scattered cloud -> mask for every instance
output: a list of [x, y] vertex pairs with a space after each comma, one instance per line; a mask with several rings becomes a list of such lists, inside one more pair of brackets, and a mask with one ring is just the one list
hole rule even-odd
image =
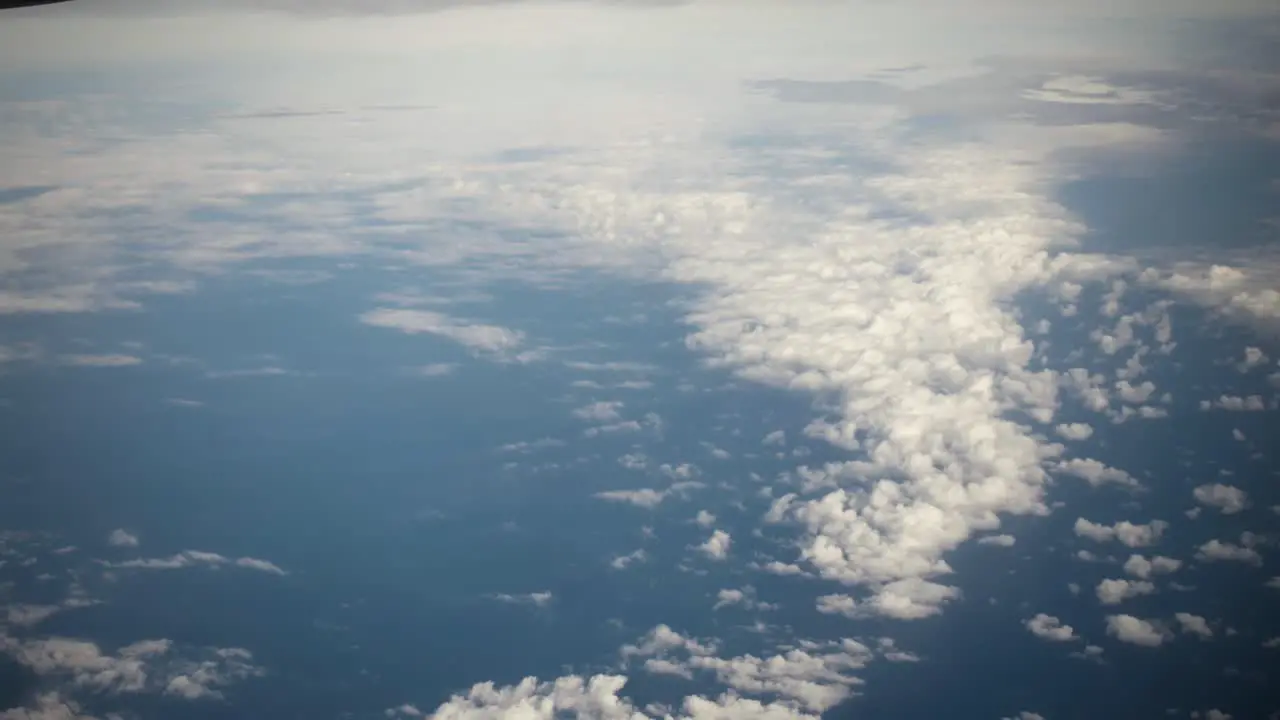
[[1079, 640], [1080, 636], [1076, 634], [1072, 626], [1064, 624], [1056, 617], [1042, 613], [1039, 613], [1023, 623], [1031, 633], [1043, 639], [1058, 642], [1063, 642]]
[[139, 538], [135, 535], [123, 529], [116, 529], [111, 532], [107, 538], [109, 545], [116, 547], [138, 547], [139, 543]]
[[1192, 491], [1196, 501], [1206, 506], [1217, 508], [1222, 514], [1234, 514], [1240, 512], [1249, 506], [1247, 495], [1242, 489], [1229, 485], [1218, 483], [1199, 485]]
[[157, 558], [145, 558], [116, 562], [104, 562], [108, 567], [126, 569], [161, 570], [170, 570], [201, 566], [213, 568], [228, 566], [240, 567], [277, 575], [288, 574], [284, 570], [269, 561], [250, 557], [229, 558], [216, 553], [193, 550], [187, 550], [167, 557]]
[[1148, 647], [1158, 647], [1171, 637], [1169, 631], [1155, 622], [1144, 620], [1127, 614], [1107, 615], [1106, 622], [1108, 635], [1115, 637], [1122, 642]]
[[60, 364], [78, 367], [124, 367], [138, 365], [143, 362], [141, 358], [132, 355], [116, 354], [72, 354], [59, 356], [58, 360]]
[[1142, 580], [1134, 581], [1123, 579], [1103, 579], [1096, 588], [1096, 594], [1100, 602], [1105, 605], [1115, 605], [1131, 598], [1154, 593], [1156, 588], [1151, 582]]
[[1214, 634], [1205, 618], [1185, 612], [1179, 612], [1174, 615], [1181, 628], [1182, 632], [1196, 635], [1203, 639], [1208, 639], [1212, 638]]
[[462, 321], [434, 311], [400, 308], [379, 308], [360, 315], [360, 321], [371, 326], [394, 329], [407, 334], [429, 334], [449, 339], [475, 352], [498, 354], [511, 353], [525, 342], [525, 334], [503, 327]]
[[1122, 521], [1110, 526], [1094, 523], [1083, 518], [1078, 518], [1074, 526], [1074, 531], [1077, 536], [1085, 537], [1100, 543], [1117, 540], [1127, 547], [1134, 548], [1150, 546], [1158, 542], [1168, 527], [1168, 522], [1155, 520], [1145, 524], [1134, 524], [1127, 521]]
[[1006, 534], [1000, 534], [998, 535], [990, 535], [979, 538], [977, 542], [980, 545], [991, 545], [1003, 547], [1011, 547], [1017, 542], [1014, 536]]
[[1143, 580], [1149, 579], [1155, 575], [1176, 572], [1182, 565], [1182, 561], [1164, 556], [1156, 556], [1149, 560], [1141, 555], [1133, 554], [1125, 561], [1123, 568], [1126, 573]]
[[1204, 562], [1227, 561], [1242, 562], [1257, 565], [1262, 565], [1262, 557], [1257, 551], [1250, 547], [1220, 541], [1213, 539], [1201, 545], [1198, 549], [1195, 556], [1197, 560]]
[[730, 534], [717, 528], [706, 541], [696, 547], [696, 549], [708, 558], [712, 560], [721, 561], [725, 560], [728, 556], [732, 541]]
[[540, 608], [548, 606], [553, 600], [553, 594], [549, 591], [544, 591], [521, 594], [514, 594], [500, 593], [488, 595], [488, 598], [505, 603], [529, 605]]

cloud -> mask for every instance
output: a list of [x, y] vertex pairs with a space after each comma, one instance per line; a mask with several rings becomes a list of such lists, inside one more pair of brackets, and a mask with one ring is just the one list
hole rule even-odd
[[978, 545], [991, 545], [1003, 547], [1011, 547], [1017, 542], [1014, 536], [1006, 534], [984, 536], [978, 539]]
[[1181, 628], [1182, 632], [1196, 635], [1203, 639], [1208, 639], [1212, 638], [1214, 634], [1205, 618], [1185, 612], [1175, 613], [1175, 617]]
[[1267, 409], [1266, 401], [1259, 395], [1239, 396], [1223, 395], [1213, 401], [1201, 401], [1199, 406], [1202, 411], [1214, 409], [1239, 412], [1250, 412], [1263, 411]]
[[1031, 633], [1043, 639], [1058, 642], [1063, 642], [1079, 640], [1080, 636], [1076, 634], [1072, 626], [1064, 624], [1056, 617], [1040, 613], [1023, 623]]
[[1060, 424], [1055, 427], [1056, 433], [1065, 439], [1079, 441], [1087, 439], [1093, 435], [1094, 431], [1092, 427], [1085, 423], [1072, 423], [1068, 424]]
[[1074, 531], [1077, 536], [1085, 537], [1098, 542], [1106, 542], [1117, 540], [1127, 547], [1133, 548], [1150, 546], [1159, 541], [1169, 524], [1164, 521], [1156, 520], [1140, 525], [1122, 521], [1110, 526], [1098, 524], [1079, 517], [1074, 526]]
[[648, 555], [644, 549], [638, 549], [629, 554], [615, 557], [610, 561], [610, 566], [615, 569], [621, 570], [626, 568], [632, 564], [648, 561]]
[[728, 556], [732, 541], [730, 534], [722, 530], [716, 529], [706, 541], [696, 547], [696, 549], [708, 558], [712, 560], [721, 561], [725, 560]]
[[1125, 614], [1106, 616], [1107, 634], [1115, 637], [1122, 642], [1148, 647], [1158, 647], [1171, 637], [1169, 631], [1155, 623]]
[[1114, 483], [1134, 487], [1138, 486], [1138, 482], [1125, 471], [1110, 467], [1096, 460], [1090, 459], [1076, 458], [1059, 464], [1057, 468], [1059, 472], [1086, 480], [1091, 485], [1096, 486], [1106, 483]]
[[1246, 492], [1234, 486], [1218, 483], [1200, 485], [1193, 489], [1193, 494], [1196, 500], [1203, 505], [1216, 508], [1224, 514], [1234, 514], [1240, 512], [1249, 506]]
[[123, 367], [137, 365], [142, 363], [142, 359], [136, 356], [120, 354], [73, 354], [59, 356], [58, 360], [60, 364], [79, 367]]
[[548, 591], [515, 594], [499, 593], [486, 596], [491, 599], [510, 604], [521, 604], [530, 605], [540, 608], [548, 606], [554, 598], [553, 593]]
[[103, 564], [115, 568], [155, 570], [169, 570], [200, 566], [213, 567], [234, 566], [279, 575], [288, 574], [284, 570], [269, 561], [250, 557], [243, 557], [232, 559], [216, 553], [192, 550], [187, 550], [167, 557], [159, 558], [142, 558], [118, 562], [108, 562]]
[[1242, 546], [1213, 539], [1201, 545], [1197, 550], [1195, 558], [1203, 562], [1228, 561], [1241, 562], [1256, 565], [1262, 565], [1261, 555], [1251, 547]]
[[597, 402], [574, 410], [572, 414], [579, 419], [595, 422], [614, 422], [622, 419], [619, 411], [623, 406], [623, 402], [617, 401]]
[[666, 490], [656, 490], [652, 488], [644, 488], [633, 490], [618, 490], [597, 492], [592, 496], [606, 501], [628, 503], [642, 508], [651, 509], [655, 508], [669, 497], [678, 496], [683, 497], [691, 490], [705, 487], [704, 483], [697, 481], [680, 481], [672, 483]]
[[1125, 562], [1123, 566], [1124, 572], [1143, 580], [1147, 580], [1157, 574], [1164, 574], [1171, 573], [1179, 569], [1183, 563], [1179, 560], [1163, 556], [1156, 556], [1150, 560], [1141, 555], [1133, 554]]
[[29, 706], [0, 711], [0, 720], [96, 720], [93, 716], [82, 714], [79, 704], [62, 696], [58, 691], [41, 693]]
[[511, 353], [525, 342], [524, 334], [504, 327], [474, 323], [468, 323], [437, 312], [422, 310], [398, 308], [379, 308], [360, 315], [360, 321], [371, 326], [394, 329], [409, 334], [431, 334], [451, 340], [473, 351], [495, 354]]
[[1096, 588], [1096, 595], [1101, 603], [1105, 605], [1115, 605], [1131, 598], [1154, 593], [1156, 588], [1152, 583], [1143, 580], [1133, 581], [1122, 579], [1103, 579]]
[[115, 547], [136, 547], [140, 544], [137, 536], [123, 529], [115, 529], [108, 536], [108, 544]]

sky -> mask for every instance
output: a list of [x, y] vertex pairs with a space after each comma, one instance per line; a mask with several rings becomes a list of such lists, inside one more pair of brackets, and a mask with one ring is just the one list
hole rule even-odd
[[1280, 174], [1280, 14], [1268, 3], [963, 1], [317, 2], [77, 0], [0, 16], [0, 719], [319, 717], [364, 718], [875, 718], [1278, 717], [1280, 467], [1270, 437], [1280, 436]]

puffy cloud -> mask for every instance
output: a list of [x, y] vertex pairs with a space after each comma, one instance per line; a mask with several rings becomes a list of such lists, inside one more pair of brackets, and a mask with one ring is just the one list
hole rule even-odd
[[1219, 509], [1223, 514], [1233, 514], [1244, 510], [1248, 505], [1247, 495], [1244, 490], [1233, 486], [1219, 483], [1199, 485], [1193, 491], [1194, 498], [1201, 504]]
[[139, 357], [122, 354], [72, 354], [60, 356], [58, 360], [60, 364], [79, 367], [126, 367], [141, 364], [143, 360]]
[[547, 591], [520, 594], [497, 593], [487, 596], [491, 599], [510, 604], [520, 604], [531, 605], [538, 608], [545, 607], [551, 603], [554, 597], [552, 592]]
[[1213, 401], [1200, 401], [1200, 410], [1217, 409], [1221, 410], [1243, 412], [1262, 411], [1266, 409], [1266, 404], [1263, 398], [1259, 395], [1239, 396], [1223, 395]]
[[691, 490], [701, 488], [705, 486], [701, 481], [680, 481], [671, 484], [668, 488], [661, 490], [650, 488], [643, 488], [635, 490], [625, 490], [603, 491], [593, 494], [596, 498], [608, 501], [627, 503], [647, 509], [655, 508], [669, 497], [677, 496], [682, 497]]
[[1127, 547], [1135, 548], [1149, 546], [1158, 542], [1168, 526], [1167, 521], [1155, 520], [1145, 524], [1134, 524], [1127, 521], [1122, 521], [1110, 526], [1094, 523], [1083, 518], [1078, 518], [1074, 526], [1074, 534], [1100, 542], [1107, 542], [1117, 540]]
[[107, 540], [110, 545], [116, 547], [137, 547], [139, 544], [139, 538], [134, 534], [130, 533], [123, 529], [116, 529], [109, 534]]
[[710, 559], [720, 561], [726, 560], [732, 542], [730, 534], [722, 530], [716, 529], [708, 539], [702, 544], [695, 548]]
[[1123, 565], [1125, 572], [1140, 579], [1147, 580], [1157, 574], [1164, 574], [1171, 573], [1179, 569], [1183, 563], [1179, 560], [1163, 556], [1156, 556], [1149, 560], [1140, 554], [1132, 554]]
[[204, 551], [188, 550], [167, 557], [159, 558], [142, 558], [118, 562], [108, 562], [103, 564], [115, 568], [155, 570], [169, 570], [200, 566], [213, 567], [234, 566], [277, 575], [286, 575], [286, 571], [269, 561], [251, 557], [229, 558], [219, 554]]
[[1090, 485], [1096, 486], [1106, 483], [1113, 483], [1136, 487], [1139, 483], [1125, 471], [1110, 467], [1094, 459], [1075, 458], [1058, 465], [1058, 471], [1088, 481]]
[[395, 308], [379, 308], [362, 314], [359, 318], [363, 323], [377, 327], [395, 329], [408, 334], [430, 334], [446, 338], [474, 351], [498, 354], [508, 353], [519, 347], [525, 340], [523, 333], [502, 327], [475, 323], [467, 323], [438, 312], [417, 309]]
[[1006, 534], [985, 536], [978, 539], [977, 543], [981, 545], [993, 545], [1003, 547], [1011, 547], [1017, 542], [1014, 536]]
[[1213, 632], [1205, 618], [1192, 614], [1183, 612], [1175, 613], [1175, 617], [1181, 628], [1182, 632], [1196, 635], [1204, 639], [1208, 639], [1213, 637]]
[[614, 422], [621, 419], [620, 410], [623, 406], [622, 401], [601, 401], [576, 409], [572, 413], [575, 418], [596, 422]]
[[1133, 581], [1122, 579], [1103, 579], [1096, 588], [1096, 594], [1100, 602], [1105, 605], [1117, 605], [1127, 599], [1156, 592], [1155, 586], [1147, 581]]
[[647, 561], [648, 555], [644, 549], [637, 549], [631, 553], [624, 555], [614, 557], [610, 562], [610, 566], [615, 569], [621, 570], [626, 568], [633, 564]]
[[1201, 545], [1198, 549], [1195, 558], [1203, 562], [1227, 561], [1243, 562], [1261, 566], [1262, 560], [1261, 555], [1252, 548], [1231, 543], [1227, 543], [1214, 539]]
[[1156, 623], [1125, 614], [1107, 616], [1106, 621], [1108, 634], [1123, 642], [1148, 647], [1157, 647], [1164, 643], [1170, 636], [1169, 631]]
[[1080, 639], [1071, 626], [1063, 624], [1058, 618], [1043, 613], [1039, 613], [1023, 623], [1031, 633], [1043, 639], [1058, 642], [1074, 641]]
[[1094, 431], [1092, 427], [1085, 423], [1058, 424], [1055, 428], [1056, 433], [1065, 439], [1078, 441], [1087, 439], [1092, 436]]
[[60, 692], [47, 692], [37, 696], [32, 704], [26, 707], [0, 711], [0, 720], [96, 720], [94, 717], [81, 713], [79, 705], [71, 700], [64, 698]]

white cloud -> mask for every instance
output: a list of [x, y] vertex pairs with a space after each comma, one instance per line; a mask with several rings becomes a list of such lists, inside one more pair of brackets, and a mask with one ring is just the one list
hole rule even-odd
[[652, 488], [644, 488], [633, 490], [602, 491], [594, 494], [596, 498], [612, 502], [628, 503], [642, 508], [651, 509], [656, 507], [668, 498], [677, 496], [682, 497], [691, 490], [701, 488], [705, 486], [703, 482], [686, 480], [672, 483], [666, 490], [656, 490]]
[[572, 412], [573, 416], [579, 419], [595, 422], [614, 422], [622, 419], [619, 411], [623, 406], [622, 401], [601, 401], [576, 409]]
[[1039, 613], [1023, 623], [1030, 632], [1038, 637], [1055, 642], [1063, 642], [1079, 640], [1080, 636], [1076, 634], [1073, 628], [1069, 625], [1064, 624], [1056, 617], [1041, 613]]
[[712, 527], [716, 521], [716, 516], [713, 514], [705, 510], [699, 510], [695, 518], [695, 523], [702, 527], [707, 528]]
[[1182, 612], [1174, 614], [1176, 619], [1184, 633], [1197, 635], [1203, 639], [1208, 639], [1212, 638], [1214, 634], [1205, 618], [1193, 614]]
[[1103, 579], [1096, 588], [1096, 594], [1100, 602], [1105, 605], [1116, 605], [1127, 599], [1156, 592], [1155, 587], [1151, 582], [1141, 580], [1137, 581], [1132, 581], [1124, 579]]
[[163, 558], [143, 558], [118, 562], [103, 563], [110, 567], [119, 568], [157, 570], [169, 570], [200, 566], [212, 567], [235, 566], [278, 575], [288, 574], [284, 570], [269, 561], [251, 557], [229, 558], [216, 553], [192, 550], [188, 550]]
[[0, 720], [97, 720], [93, 717], [81, 713], [79, 704], [62, 696], [58, 691], [43, 693], [37, 696], [31, 704], [25, 707], [0, 711]]
[[638, 549], [628, 554], [614, 557], [610, 562], [611, 567], [619, 570], [624, 569], [633, 564], [647, 561], [648, 555], [644, 549]]
[[1148, 647], [1158, 647], [1171, 637], [1169, 631], [1156, 623], [1125, 614], [1107, 616], [1106, 621], [1108, 634], [1123, 642]]
[[720, 561], [725, 560], [728, 555], [732, 541], [729, 533], [718, 529], [713, 531], [712, 535], [703, 543], [695, 548], [710, 559]]
[[1171, 573], [1179, 569], [1183, 563], [1179, 560], [1163, 556], [1156, 556], [1149, 560], [1140, 554], [1132, 554], [1123, 565], [1125, 572], [1140, 579], [1147, 580], [1155, 575]]
[[1263, 398], [1259, 395], [1239, 396], [1223, 395], [1212, 401], [1201, 401], [1200, 406], [1201, 410], [1219, 409], [1220, 410], [1241, 412], [1262, 411], [1266, 409], [1266, 404]]
[[1262, 560], [1261, 555], [1253, 548], [1227, 543], [1214, 539], [1201, 545], [1198, 549], [1195, 558], [1203, 562], [1228, 561], [1243, 562], [1261, 566]]
[[502, 327], [462, 321], [434, 311], [400, 308], [379, 308], [360, 315], [361, 322], [373, 326], [395, 329], [408, 334], [426, 333], [446, 338], [474, 351], [501, 354], [510, 352], [521, 346], [525, 339], [522, 333]]
[[1169, 524], [1165, 521], [1155, 520], [1145, 524], [1134, 524], [1127, 521], [1121, 521], [1110, 526], [1094, 523], [1083, 518], [1078, 518], [1074, 526], [1074, 534], [1100, 542], [1107, 542], [1117, 540], [1127, 547], [1135, 548], [1149, 546], [1159, 541]]
[[1014, 536], [1006, 534], [1000, 534], [998, 535], [991, 535], [982, 537], [978, 539], [977, 543], [981, 545], [991, 545], [1003, 547], [1011, 547], [1017, 542]]
[[1245, 373], [1257, 367], [1263, 366], [1269, 363], [1270, 359], [1261, 348], [1250, 346], [1245, 348], [1242, 361], [1236, 366], [1241, 373]]
[[72, 354], [59, 356], [59, 364], [81, 367], [123, 367], [137, 365], [142, 363], [142, 359], [135, 356], [120, 354]]
[[1091, 485], [1096, 486], [1106, 483], [1113, 483], [1136, 487], [1139, 483], [1125, 471], [1110, 467], [1094, 459], [1075, 458], [1058, 465], [1057, 471], [1084, 479]]
[[137, 536], [123, 529], [116, 529], [109, 534], [107, 540], [110, 545], [116, 547], [136, 547], [140, 544]]
[[1229, 485], [1218, 483], [1199, 485], [1193, 491], [1193, 495], [1198, 502], [1209, 507], [1214, 507], [1224, 514], [1233, 514], [1241, 511], [1248, 507], [1247, 494], [1242, 489]]
[[540, 608], [545, 607], [551, 603], [554, 598], [553, 593], [548, 591], [520, 594], [497, 593], [486, 596], [491, 599], [505, 603], [512, 604], [520, 604], [531, 605]]
[[1061, 424], [1054, 427], [1057, 434], [1066, 439], [1079, 441], [1087, 439], [1092, 436], [1094, 431], [1092, 427], [1085, 423], [1071, 423], [1069, 424]]

